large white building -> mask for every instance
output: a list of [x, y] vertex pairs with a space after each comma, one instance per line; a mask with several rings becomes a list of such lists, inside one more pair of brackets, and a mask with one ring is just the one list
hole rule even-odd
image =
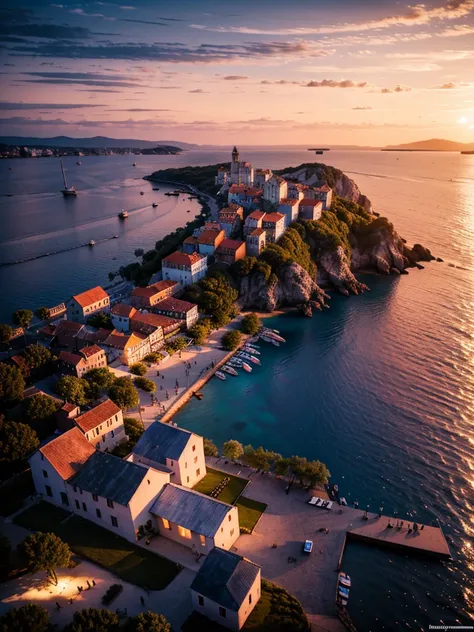
[[72, 296], [66, 303], [67, 315], [67, 320], [78, 323], [85, 323], [89, 317], [98, 312], [108, 312], [110, 308], [110, 300], [109, 296], [102, 287], [98, 286], [80, 294]]
[[195, 283], [204, 277], [207, 272], [207, 256], [199, 254], [195, 252], [190, 254], [178, 251], [176, 251], [171, 254], [162, 260], [162, 271], [164, 280], [168, 279], [180, 283], [183, 287]]
[[241, 184], [249, 186], [253, 184], [254, 176], [254, 168], [247, 162], [239, 161], [239, 153], [235, 145], [232, 154], [231, 168], [230, 175], [230, 182], [233, 184]]
[[274, 174], [270, 179], [265, 182], [264, 187], [264, 193], [263, 195], [264, 199], [274, 204], [279, 205], [283, 198], [287, 198], [288, 194], [288, 186], [286, 181], [281, 177]]

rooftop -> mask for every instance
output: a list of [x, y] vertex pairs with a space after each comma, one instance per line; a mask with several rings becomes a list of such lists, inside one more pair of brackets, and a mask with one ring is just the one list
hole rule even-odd
[[258, 236], [265, 233], [264, 229], [260, 228], [256, 228], [250, 232], [249, 235], [250, 236]]
[[175, 281], [169, 280], [162, 280], [150, 285], [158, 292], [160, 292], [165, 290], [176, 286], [180, 284], [179, 283]]
[[198, 262], [205, 257], [197, 253], [193, 253], [189, 254], [177, 251], [176, 251], [171, 254], [163, 259], [162, 263], [188, 266], [190, 267]]
[[114, 415], [118, 414], [121, 410], [116, 404], [109, 399], [107, 399], [89, 411], [81, 415], [75, 419], [75, 422], [80, 429], [85, 433], [96, 427], [110, 418]]
[[265, 216], [265, 212], [257, 210], [256, 210], [251, 213], [250, 213], [246, 219], [253, 219], [257, 220], [261, 219]]
[[197, 240], [199, 244], [208, 245], [215, 245], [216, 241], [221, 237], [222, 229], [219, 232], [213, 229], [207, 229], [202, 232]]
[[267, 213], [263, 219], [263, 222], [274, 223], [276, 223], [281, 220], [285, 218], [285, 216], [277, 212], [273, 212], [275, 213]]
[[126, 507], [147, 474], [149, 469], [124, 460], [105, 452], [95, 451], [93, 455], [89, 458], [80, 470], [68, 483], [76, 485], [81, 489], [115, 502]]
[[216, 547], [208, 554], [191, 585], [191, 589], [203, 596], [222, 606], [231, 610], [238, 611], [243, 602], [254, 583], [259, 573], [260, 567], [249, 560], [232, 552]]
[[322, 205], [322, 201], [310, 198], [304, 198], [304, 199], [300, 201], [300, 207], [313, 207], [318, 205]]
[[80, 350], [80, 353], [87, 358], [89, 358], [98, 353], [104, 352], [103, 351], [100, 347], [95, 344], [90, 346], [84, 347]]
[[139, 329], [141, 325], [150, 326], [158, 328], [163, 326], [163, 322], [161, 317], [153, 313], [146, 313], [137, 311], [133, 316], [131, 320], [134, 330], [135, 328]]
[[290, 198], [284, 198], [280, 200], [280, 205], [293, 206], [299, 203], [299, 200]]
[[121, 317], [130, 318], [137, 310], [133, 307], [125, 304], [119, 303], [114, 305], [111, 309], [111, 314]]
[[150, 425], [142, 435], [133, 449], [133, 453], [139, 457], [143, 457], [159, 463], [166, 464], [166, 458], [173, 460], [178, 460], [193, 435], [191, 432], [157, 421]]
[[52, 440], [39, 449], [43, 456], [47, 459], [62, 478], [66, 480], [78, 472], [90, 456], [96, 452], [95, 449], [89, 442], [78, 428], [73, 428]]
[[232, 506], [190, 489], [170, 483], [165, 485], [149, 512], [201, 535], [212, 538], [216, 533], [225, 517], [233, 508]]
[[59, 360], [64, 363], [70, 365], [76, 366], [80, 363], [85, 361], [83, 357], [77, 354], [68, 352], [66, 351], [61, 351], [59, 355]]
[[190, 236], [183, 241], [184, 244], [190, 244], [195, 245], [199, 243], [198, 237]]
[[91, 305], [97, 302], [108, 298], [109, 296], [101, 286], [97, 286], [80, 294], [71, 297], [76, 300], [83, 308]]
[[72, 335], [77, 334], [84, 326], [83, 324], [77, 323], [71, 321], [65, 320], [60, 320], [57, 326], [55, 331], [56, 335], [63, 333], [69, 333]]
[[146, 298], [150, 298], [156, 294], [157, 294], [157, 290], [152, 286], [147, 286], [149, 287], [138, 287], [134, 288], [132, 292], [132, 296], [134, 296]]
[[181, 300], [177, 298], [173, 297], [169, 297], [164, 299], [155, 305], [155, 309], [177, 312], [187, 312], [197, 307], [197, 305], [193, 303]]
[[238, 240], [224, 239], [219, 245], [216, 250], [217, 253], [222, 252], [220, 251], [226, 250], [237, 251], [241, 246], [245, 244], [245, 242]]

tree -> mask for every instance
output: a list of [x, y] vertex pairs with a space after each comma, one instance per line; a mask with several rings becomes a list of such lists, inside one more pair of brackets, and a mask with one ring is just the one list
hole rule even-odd
[[39, 440], [35, 431], [29, 425], [18, 422], [7, 422], [2, 419], [0, 421], [0, 463], [17, 464], [22, 461], [35, 450], [39, 447]]
[[145, 362], [154, 363], [158, 363], [162, 360], [164, 356], [161, 353], [157, 352], [151, 352], [146, 355], [143, 359]]
[[215, 329], [219, 329], [219, 328], [223, 327], [230, 322], [231, 318], [231, 312], [232, 306], [230, 306], [226, 309], [222, 308], [217, 308], [214, 312], [212, 322]]
[[130, 373], [131, 373], [138, 376], [142, 376], [146, 375], [147, 371], [147, 369], [146, 365], [140, 362], [138, 362], [133, 364], [129, 367]]
[[211, 330], [211, 325], [210, 320], [207, 318], [197, 322], [189, 329], [189, 333], [193, 340], [195, 345], [201, 345], [205, 341], [209, 334]]
[[36, 316], [42, 321], [49, 320], [50, 318], [50, 310], [46, 307], [40, 307], [36, 312]]
[[247, 334], [252, 335], [256, 334], [259, 330], [261, 326], [261, 322], [256, 313], [251, 313], [244, 316], [241, 322], [241, 329], [243, 333]]
[[109, 389], [108, 394], [111, 400], [124, 410], [138, 407], [139, 403], [139, 398], [138, 393], [132, 382], [131, 377], [121, 377], [116, 379], [111, 388]]
[[156, 391], [156, 384], [151, 380], [144, 377], [136, 377], [133, 381], [136, 387], [149, 393], [152, 393]]
[[166, 351], [172, 356], [175, 351], [180, 351], [186, 348], [188, 343], [185, 338], [181, 336], [178, 336], [166, 342], [165, 347]]
[[204, 447], [204, 455], [210, 457], [218, 457], [219, 453], [218, 454], [218, 449], [214, 442], [209, 439], [205, 438], [203, 439]]
[[281, 476], [287, 476], [289, 472], [290, 464], [290, 460], [287, 458], [283, 458], [279, 460], [275, 463], [275, 465], [274, 470], [276, 475]]
[[136, 257], [142, 257], [144, 254], [144, 249], [140, 248], [136, 248], [138, 249], [135, 249], [134, 254]]
[[55, 392], [69, 402], [77, 405], [78, 406], [84, 406], [88, 400], [87, 390], [88, 384], [86, 380], [72, 376], [64, 376], [58, 380], [54, 386]]
[[129, 437], [129, 441], [135, 445], [143, 433], [145, 429], [143, 423], [139, 420], [133, 417], [124, 417], [124, 424], [125, 432]]
[[6, 324], [0, 324], [0, 343], [4, 344], [8, 344], [13, 334], [13, 330], [12, 327]]
[[226, 332], [222, 338], [222, 345], [225, 350], [231, 351], [237, 348], [241, 344], [242, 338], [241, 333], [237, 330], [234, 330]]
[[265, 471], [269, 470], [282, 458], [280, 454], [270, 451], [264, 450], [261, 446], [255, 449], [250, 445], [244, 446], [244, 453], [243, 460], [250, 466]]
[[28, 419], [32, 421], [43, 421], [53, 416], [61, 406], [59, 402], [51, 397], [43, 394], [38, 394], [26, 399], [24, 403], [24, 408]]
[[65, 628], [64, 632], [116, 632], [119, 628], [119, 620], [118, 615], [106, 609], [101, 609], [89, 608], [74, 612], [73, 621]]
[[29, 326], [34, 315], [32, 311], [28, 309], [21, 309], [14, 312], [13, 319], [14, 323], [26, 330]]
[[256, 258], [252, 256], [246, 256], [232, 264], [232, 268], [233, 272], [239, 276], [243, 277], [249, 275], [252, 270], [257, 262]]
[[108, 278], [111, 282], [115, 279], [116, 273], [114, 272], [109, 272], [108, 274]]
[[148, 611], [150, 612], [140, 613], [130, 619], [126, 627], [126, 632], [171, 632], [171, 626], [164, 616], [165, 615]]
[[115, 376], [108, 367], [104, 367], [100, 368], [96, 368], [92, 369], [83, 375], [89, 384], [91, 388], [98, 391], [99, 393], [103, 390], [109, 389], [113, 385], [115, 381]]
[[19, 401], [23, 398], [23, 394], [25, 382], [22, 374], [19, 368], [0, 363], [0, 409], [3, 409]]
[[33, 344], [28, 346], [24, 349], [23, 356], [30, 369], [37, 369], [42, 367], [49, 363], [53, 360], [53, 356], [49, 349], [39, 344]]
[[103, 312], [99, 312], [94, 314], [88, 318], [87, 324], [97, 328], [102, 328], [110, 330], [114, 329], [111, 318], [110, 314]]
[[28, 536], [19, 546], [19, 554], [24, 561], [30, 574], [40, 571], [47, 571], [49, 579], [54, 585], [58, 584], [56, 572], [56, 568], [60, 567], [65, 568], [70, 567], [72, 554], [68, 544], [62, 541], [59, 537], [52, 533], [46, 533], [38, 532]]
[[42, 606], [30, 603], [19, 608], [14, 608], [6, 612], [0, 619], [0, 632], [46, 632], [49, 628], [49, 620], [48, 611]]
[[242, 444], [235, 440], [229, 440], [223, 444], [223, 455], [227, 458], [231, 460], [236, 460], [243, 455], [244, 450]]
[[317, 460], [308, 462], [304, 471], [303, 476], [304, 480], [308, 485], [312, 487], [324, 485], [329, 480], [330, 474], [327, 469], [326, 465]]

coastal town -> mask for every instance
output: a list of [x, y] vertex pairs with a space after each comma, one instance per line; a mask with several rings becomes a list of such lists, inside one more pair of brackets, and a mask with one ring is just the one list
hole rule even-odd
[[[206, 397], [200, 390], [213, 375], [223, 381], [257, 370], [262, 361], [262, 343], [280, 347], [285, 341], [279, 332], [263, 325], [257, 314], [240, 315], [231, 296], [232, 315], [212, 327], [209, 315], [188, 289], [249, 257], [258, 258], [270, 244], [276, 244], [296, 220], [318, 221], [333, 203], [333, 188], [316, 178], [281, 177], [268, 169], [254, 169], [234, 147], [229, 168], [220, 166], [215, 176], [218, 200], [196, 229], [160, 261], [161, 268], [143, 285], [123, 281], [109, 288], [97, 286], [69, 297], [61, 304], [44, 310], [33, 323], [29, 309], [16, 312], [16, 327], [3, 326], [2, 379], [2, 437], [13, 437], [19, 426], [28, 426], [30, 447], [7, 463], [1, 474], [9, 496], [19, 480], [31, 480], [0, 524], [3, 535], [14, 544], [45, 527], [64, 538], [83, 561], [74, 569], [57, 570], [60, 584], [22, 588], [19, 576], [7, 569], [5, 582], [0, 588], [1, 613], [22, 603], [38, 602], [45, 606], [54, 625], [70, 623], [76, 609], [96, 606], [98, 591], [118, 585], [113, 573], [119, 576], [123, 593], [110, 608], [122, 619], [139, 616], [148, 610], [166, 615], [173, 630], [287, 630], [278, 602], [290, 603], [296, 631], [354, 629], [346, 610], [352, 581], [341, 567], [346, 538], [447, 559], [451, 555], [441, 528], [400, 521], [349, 506], [335, 484], [331, 484], [325, 464], [276, 455], [262, 448], [242, 447], [236, 436], [221, 447], [173, 423], [173, 414], [192, 397]], [[147, 555], [155, 575], [119, 571], [76, 544], [71, 524], [101, 543], [96, 548], [103, 550], [108, 537], [132, 555]], [[257, 621], [273, 616], [274, 627], [265, 627]]]

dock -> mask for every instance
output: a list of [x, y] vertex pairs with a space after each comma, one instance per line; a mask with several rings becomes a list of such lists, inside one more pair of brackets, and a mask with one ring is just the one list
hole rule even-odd
[[438, 526], [430, 526], [417, 523], [418, 529], [413, 531], [413, 521], [403, 521], [403, 526], [399, 526], [401, 521], [384, 516], [370, 515], [367, 520], [363, 520], [356, 525], [347, 530], [347, 539], [355, 541], [361, 541], [369, 544], [396, 549], [402, 552], [423, 554], [441, 559], [447, 559], [451, 558], [450, 550], [442, 529]]

